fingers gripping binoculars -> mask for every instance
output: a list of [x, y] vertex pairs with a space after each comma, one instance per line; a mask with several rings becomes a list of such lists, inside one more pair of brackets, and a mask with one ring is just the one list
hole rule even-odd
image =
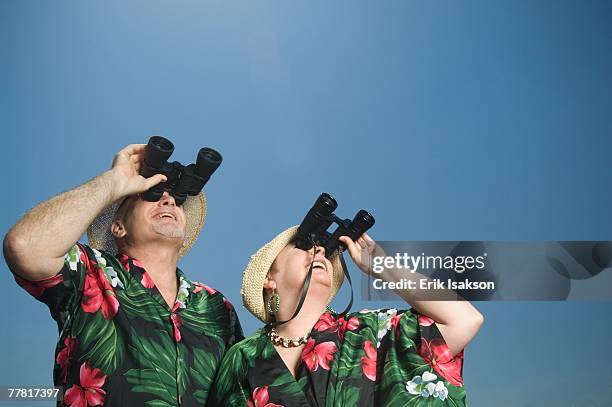
[[[310, 250], [314, 245], [321, 246], [325, 248], [326, 257], [330, 257], [339, 248], [345, 250], [344, 244], [338, 238], [345, 235], [349, 237], [354, 241], [373, 226], [375, 222], [374, 218], [370, 213], [363, 209], [358, 211], [353, 220], [345, 219], [340, 218], [333, 213], [336, 209], [338, 205], [335, 199], [330, 195], [326, 193], [322, 193], [318, 198], [303, 220], [298, 228], [296, 241], [295, 242], [297, 247], [303, 250]], [[338, 226], [332, 234], [326, 230], [335, 222]]]
[[188, 197], [197, 195], [208, 181], [210, 177], [222, 162], [222, 155], [214, 149], [206, 147], [199, 150], [195, 164], [183, 165], [177, 161], [167, 162], [174, 150], [174, 145], [166, 138], [159, 136], [153, 136], [149, 140], [145, 150], [145, 155], [140, 168], [140, 173], [143, 177], [147, 178], [157, 174], [162, 174], [166, 176], [167, 180], [154, 186], [142, 194], [142, 199], [152, 202], [158, 201], [166, 190], [174, 197], [176, 205], [182, 205]]

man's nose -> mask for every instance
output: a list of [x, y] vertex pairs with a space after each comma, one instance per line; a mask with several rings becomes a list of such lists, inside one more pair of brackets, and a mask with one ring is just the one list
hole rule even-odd
[[165, 191], [160, 199], [159, 204], [161, 206], [169, 205], [170, 206], [176, 206], [176, 203], [174, 197], [171, 195], [166, 191]]

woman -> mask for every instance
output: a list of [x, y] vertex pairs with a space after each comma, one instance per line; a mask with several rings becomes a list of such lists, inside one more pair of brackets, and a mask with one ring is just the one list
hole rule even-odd
[[[338, 253], [326, 258], [323, 248], [315, 246], [308, 251], [297, 248], [293, 242], [296, 237], [297, 227], [292, 227], [278, 235], [253, 255], [243, 275], [242, 297], [246, 308], [267, 325], [231, 348], [225, 355], [211, 392], [214, 404], [226, 406], [366, 406], [395, 405], [402, 406], [435, 405], [466, 406], [462, 375], [463, 349], [482, 325], [483, 316], [467, 301], [418, 301], [411, 298], [409, 292], [400, 292], [401, 296], [411, 302], [412, 309], [404, 311], [392, 309], [366, 311], [340, 316], [327, 307], [341, 286], [343, 275]], [[367, 273], [366, 255], [371, 254], [376, 244], [365, 233], [355, 242], [346, 236], [340, 239], [347, 247], [352, 259], [361, 270]], [[273, 321], [285, 321], [291, 318], [298, 305], [305, 278], [312, 264], [313, 269], [310, 284], [303, 306], [296, 317], [276, 327], [272, 326]]]

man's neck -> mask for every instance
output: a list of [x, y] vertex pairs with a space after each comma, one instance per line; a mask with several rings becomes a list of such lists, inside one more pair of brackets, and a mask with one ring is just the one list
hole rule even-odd
[[175, 246], [165, 246], [157, 244], [155, 245], [145, 246], [141, 245], [137, 247], [131, 246], [125, 247], [123, 251], [129, 256], [138, 260], [153, 280], [158, 289], [173, 290], [178, 290], [178, 284], [176, 274], [176, 270], [179, 257], [179, 252]]

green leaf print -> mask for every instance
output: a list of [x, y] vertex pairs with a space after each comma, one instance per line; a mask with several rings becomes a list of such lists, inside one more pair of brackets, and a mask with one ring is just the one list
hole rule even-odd
[[[170, 317], [170, 312], [155, 301], [151, 301], [151, 296], [148, 289], [138, 282], [133, 277], [125, 278], [124, 289], [118, 290], [114, 290], [121, 304], [122, 310], [131, 318], [141, 318], [147, 321], [155, 323], [161, 326], [163, 325], [162, 321]], [[115, 258], [110, 258], [108, 261], [115, 270], [121, 270], [122, 267]]]
[[[125, 344], [123, 336], [118, 330], [117, 326], [113, 320], [106, 320], [100, 311], [92, 315], [80, 311], [75, 317], [73, 328], [74, 335], [79, 335], [83, 330], [84, 332], [80, 337], [79, 347], [87, 352], [80, 357], [81, 362], [88, 361], [91, 366], [99, 368], [106, 374], [113, 372], [122, 363], [125, 352]], [[87, 326], [85, 330], [85, 323]]]
[[[413, 338], [417, 338], [417, 327], [418, 323], [416, 318], [411, 312], [407, 312], [400, 318], [398, 326], [398, 345], [396, 345], [400, 351], [402, 351], [410, 348], [416, 350], [416, 345]], [[394, 336], [393, 340], [397, 339]]]
[[[215, 339], [223, 346], [223, 338], [230, 334], [228, 321], [229, 319], [229, 312], [223, 303], [222, 298], [218, 295], [210, 295], [206, 293], [199, 293], [197, 294], [191, 294], [191, 306], [181, 311], [180, 315], [184, 322], [194, 331], [208, 336]], [[220, 331], [220, 327], [227, 327], [227, 331]], [[206, 318], [201, 317], [206, 314]]]
[[328, 390], [326, 402], [326, 406], [331, 407], [339, 407], [341, 406], [354, 407], [358, 405], [360, 390], [360, 388], [353, 386], [348, 386], [343, 383], [345, 382], [338, 382], [337, 386], [331, 386]]
[[228, 395], [235, 394], [239, 391], [237, 382], [241, 380], [239, 379], [245, 374], [247, 370], [245, 366], [244, 359], [237, 346], [233, 346], [224, 356], [223, 360], [215, 381], [215, 385], [217, 393], [223, 395]]
[[[136, 335], [136, 333], [132, 328], [132, 335], [136, 346], [130, 346], [130, 351], [142, 369], [130, 369], [125, 375], [129, 384], [137, 384], [130, 390], [134, 392], [144, 392], [153, 394], [159, 397], [160, 401], [172, 405], [178, 405], [177, 394], [167, 389], [175, 389], [178, 380], [179, 393], [184, 392], [188, 382], [187, 367], [185, 363], [177, 363], [177, 347], [166, 331], [155, 331], [151, 338]], [[179, 354], [185, 351], [178, 345]], [[161, 382], [163, 386], [158, 386], [156, 382]]]
[[194, 359], [194, 363], [192, 368], [190, 368], [190, 375], [195, 387], [201, 390], [196, 390], [193, 394], [197, 401], [204, 404], [207, 400], [208, 390], [207, 391], [201, 389], [207, 387], [207, 383], [212, 383], [215, 374], [218, 361], [215, 355], [202, 349], [195, 348], [193, 351]]
[[361, 358], [366, 355], [362, 344], [361, 347], [355, 346], [346, 346], [346, 344], [340, 349], [342, 353], [338, 356], [334, 362], [337, 366], [336, 370], [338, 377], [343, 379], [348, 378], [354, 378], [361, 377], [363, 373], [361, 366]]
[[460, 405], [463, 406], [465, 402], [466, 397], [465, 388], [462, 386], [456, 386], [446, 383], [445, 383], [447, 389], [449, 393], [449, 398], [462, 401], [463, 403], [456, 405]]
[[176, 407], [176, 405], [167, 403], [167, 402], [159, 400], [152, 400], [144, 403], [148, 407]]
[[287, 371], [280, 375], [270, 386], [273, 387], [280, 386], [282, 392], [292, 396], [303, 395], [303, 390], [305, 386], [307, 378], [304, 376], [297, 381], [295, 379], [291, 374], [291, 373]]

